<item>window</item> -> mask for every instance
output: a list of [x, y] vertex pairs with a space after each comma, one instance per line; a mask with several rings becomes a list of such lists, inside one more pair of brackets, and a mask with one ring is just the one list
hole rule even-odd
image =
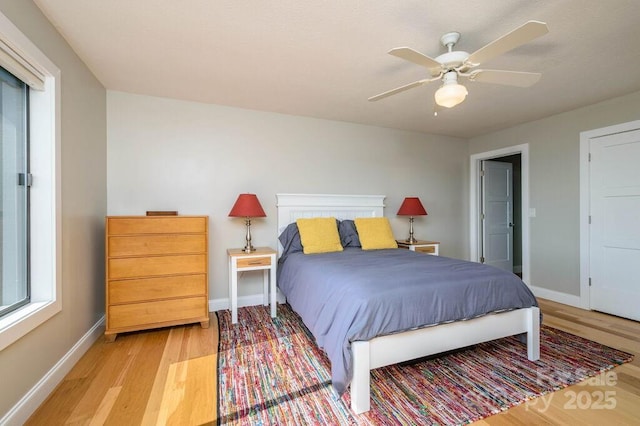
[[0, 272], [1, 276], [0, 297], [0, 317], [28, 303], [30, 295], [28, 267], [28, 186], [29, 182], [28, 165], [28, 86], [5, 69], [0, 67], [0, 237]]
[[0, 232], [1, 245], [0, 251], [2, 282], [0, 292], [0, 350], [10, 345], [62, 310], [61, 260], [60, 117], [60, 71], [4, 14], [0, 13], [0, 85], [1, 89], [0, 106], [2, 113], [0, 120], [2, 141], [0, 149], [0, 165], [1, 169], [0, 188], [1, 217]]

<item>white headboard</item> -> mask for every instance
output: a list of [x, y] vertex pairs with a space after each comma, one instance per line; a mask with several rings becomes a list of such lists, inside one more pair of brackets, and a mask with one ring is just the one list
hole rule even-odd
[[287, 225], [294, 222], [299, 218], [322, 217], [334, 217], [341, 220], [359, 217], [382, 217], [384, 213], [384, 195], [347, 195], [325, 194], [276, 194], [278, 213], [278, 236], [285, 229]]

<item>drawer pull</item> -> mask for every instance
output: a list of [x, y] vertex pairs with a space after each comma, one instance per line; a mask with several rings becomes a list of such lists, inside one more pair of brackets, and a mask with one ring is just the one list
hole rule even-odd
[[261, 261], [251, 261], [247, 263], [250, 265], [262, 265], [263, 262]]

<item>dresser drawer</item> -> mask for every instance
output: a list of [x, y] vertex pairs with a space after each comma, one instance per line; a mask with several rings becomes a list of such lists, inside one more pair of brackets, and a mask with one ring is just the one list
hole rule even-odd
[[207, 269], [206, 260], [207, 256], [203, 254], [195, 255], [181, 255], [142, 257], [120, 258], [110, 258], [107, 263], [108, 273], [108, 279], [137, 278], [151, 276], [176, 275], [185, 274], [206, 273]]
[[271, 265], [271, 256], [263, 256], [265, 257], [260, 257], [246, 258], [242, 257], [237, 259], [237, 265], [238, 269], [243, 268], [259, 266], [267, 266]]
[[152, 325], [156, 326], [162, 323], [186, 320], [192, 320], [200, 321], [201, 318], [208, 316], [205, 296], [173, 300], [168, 300], [109, 306], [108, 327], [111, 330], [115, 330], [134, 327], [139, 329], [146, 325]]
[[178, 216], [174, 217], [107, 217], [107, 230], [109, 235], [146, 234], [191, 233], [205, 233], [207, 224], [206, 217], [183, 217]]
[[108, 237], [108, 248], [110, 257], [138, 255], [177, 254], [186, 253], [201, 253], [206, 251], [206, 238], [204, 234], [169, 234], [165, 235], [159, 234], [157, 235], [125, 236], [114, 236]]
[[198, 275], [187, 275], [164, 277], [110, 281], [108, 285], [108, 298], [110, 305], [163, 299], [187, 297], [200, 296], [205, 295], [206, 287], [206, 277], [203, 273]]
[[424, 246], [422, 247], [415, 247], [415, 251], [418, 252], [430, 254], [436, 253], [435, 246]]

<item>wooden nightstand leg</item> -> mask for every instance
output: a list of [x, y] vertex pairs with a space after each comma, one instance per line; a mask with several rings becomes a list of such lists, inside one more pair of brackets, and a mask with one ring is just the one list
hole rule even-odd
[[210, 321], [208, 320], [204, 321], [202, 321], [200, 322], [201, 328], [206, 329], [208, 329], [210, 326]]
[[108, 343], [112, 343], [116, 340], [117, 334], [118, 333], [107, 334], [105, 333], [104, 337], [106, 342]]

